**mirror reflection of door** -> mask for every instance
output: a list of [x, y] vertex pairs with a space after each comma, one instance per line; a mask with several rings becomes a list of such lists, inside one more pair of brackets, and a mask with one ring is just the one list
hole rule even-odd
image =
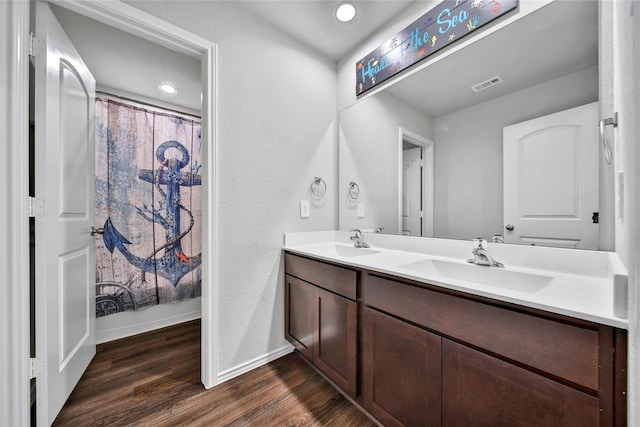
[[402, 190], [402, 235], [422, 236], [423, 221], [422, 206], [423, 206], [422, 193], [422, 178], [423, 174], [422, 155], [422, 148], [405, 141], [402, 153]]
[[428, 237], [433, 237], [434, 181], [434, 142], [427, 138], [423, 137], [400, 126], [399, 131], [400, 163], [398, 225], [403, 235]]
[[505, 127], [503, 144], [504, 156], [504, 243], [511, 243], [597, 250], [598, 246], [599, 227], [596, 219], [599, 206], [598, 165], [598, 102], [585, 105]]

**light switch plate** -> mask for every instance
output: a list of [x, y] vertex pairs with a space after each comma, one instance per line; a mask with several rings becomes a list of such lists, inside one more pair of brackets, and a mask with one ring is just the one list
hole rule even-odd
[[310, 211], [309, 200], [301, 200], [300, 203], [300, 217], [302, 218], [306, 218], [310, 216]]
[[363, 203], [359, 203], [358, 206], [358, 213], [357, 211], [358, 218], [364, 218], [365, 215], [364, 210], [364, 205]]

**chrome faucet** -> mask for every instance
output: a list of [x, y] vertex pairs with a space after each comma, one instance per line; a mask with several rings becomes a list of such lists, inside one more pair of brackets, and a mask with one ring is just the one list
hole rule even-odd
[[489, 254], [487, 248], [487, 241], [482, 238], [476, 238], [472, 240], [474, 241], [475, 246], [472, 251], [474, 258], [467, 260], [468, 263], [472, 263], [477, 265], [493, 267], [499, 267], [503, 268], [505, 264], [495, 261]]
[[355, 232], [355, 235], [350, 237], [350, 238], [354, 243], [354, 247], [359, 248], [370, 248], [370, 247], [364, 240], [363, 234], [361, 230], [359, 229], [354, 229], [349, 231]]

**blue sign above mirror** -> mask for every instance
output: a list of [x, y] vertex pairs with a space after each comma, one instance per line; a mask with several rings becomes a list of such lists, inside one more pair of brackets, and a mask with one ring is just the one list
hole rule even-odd
[[361, 94], [400, 72], [469, 34], [488, 23], [504, 15], [517, 7], [517, 0], [445, 0], [408, 26], [385, 43], [356, 63], [356, 96]]

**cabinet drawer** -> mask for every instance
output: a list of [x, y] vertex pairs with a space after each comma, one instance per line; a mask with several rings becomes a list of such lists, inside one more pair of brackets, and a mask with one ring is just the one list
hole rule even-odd
[[598, 390], [599, 334], [598, 329], [588, 329], [455, 296], [374, 276], [366, 275], [363, 292], [365, 304], [435, 331], [440, 334], [477, 346], [510, 359], [594, 390]]
[[357, 276], [356, 271], [317, 261], [287, 253], [285, 255], [285, 273], [291, 275], [353, 300], [356, 300]]

